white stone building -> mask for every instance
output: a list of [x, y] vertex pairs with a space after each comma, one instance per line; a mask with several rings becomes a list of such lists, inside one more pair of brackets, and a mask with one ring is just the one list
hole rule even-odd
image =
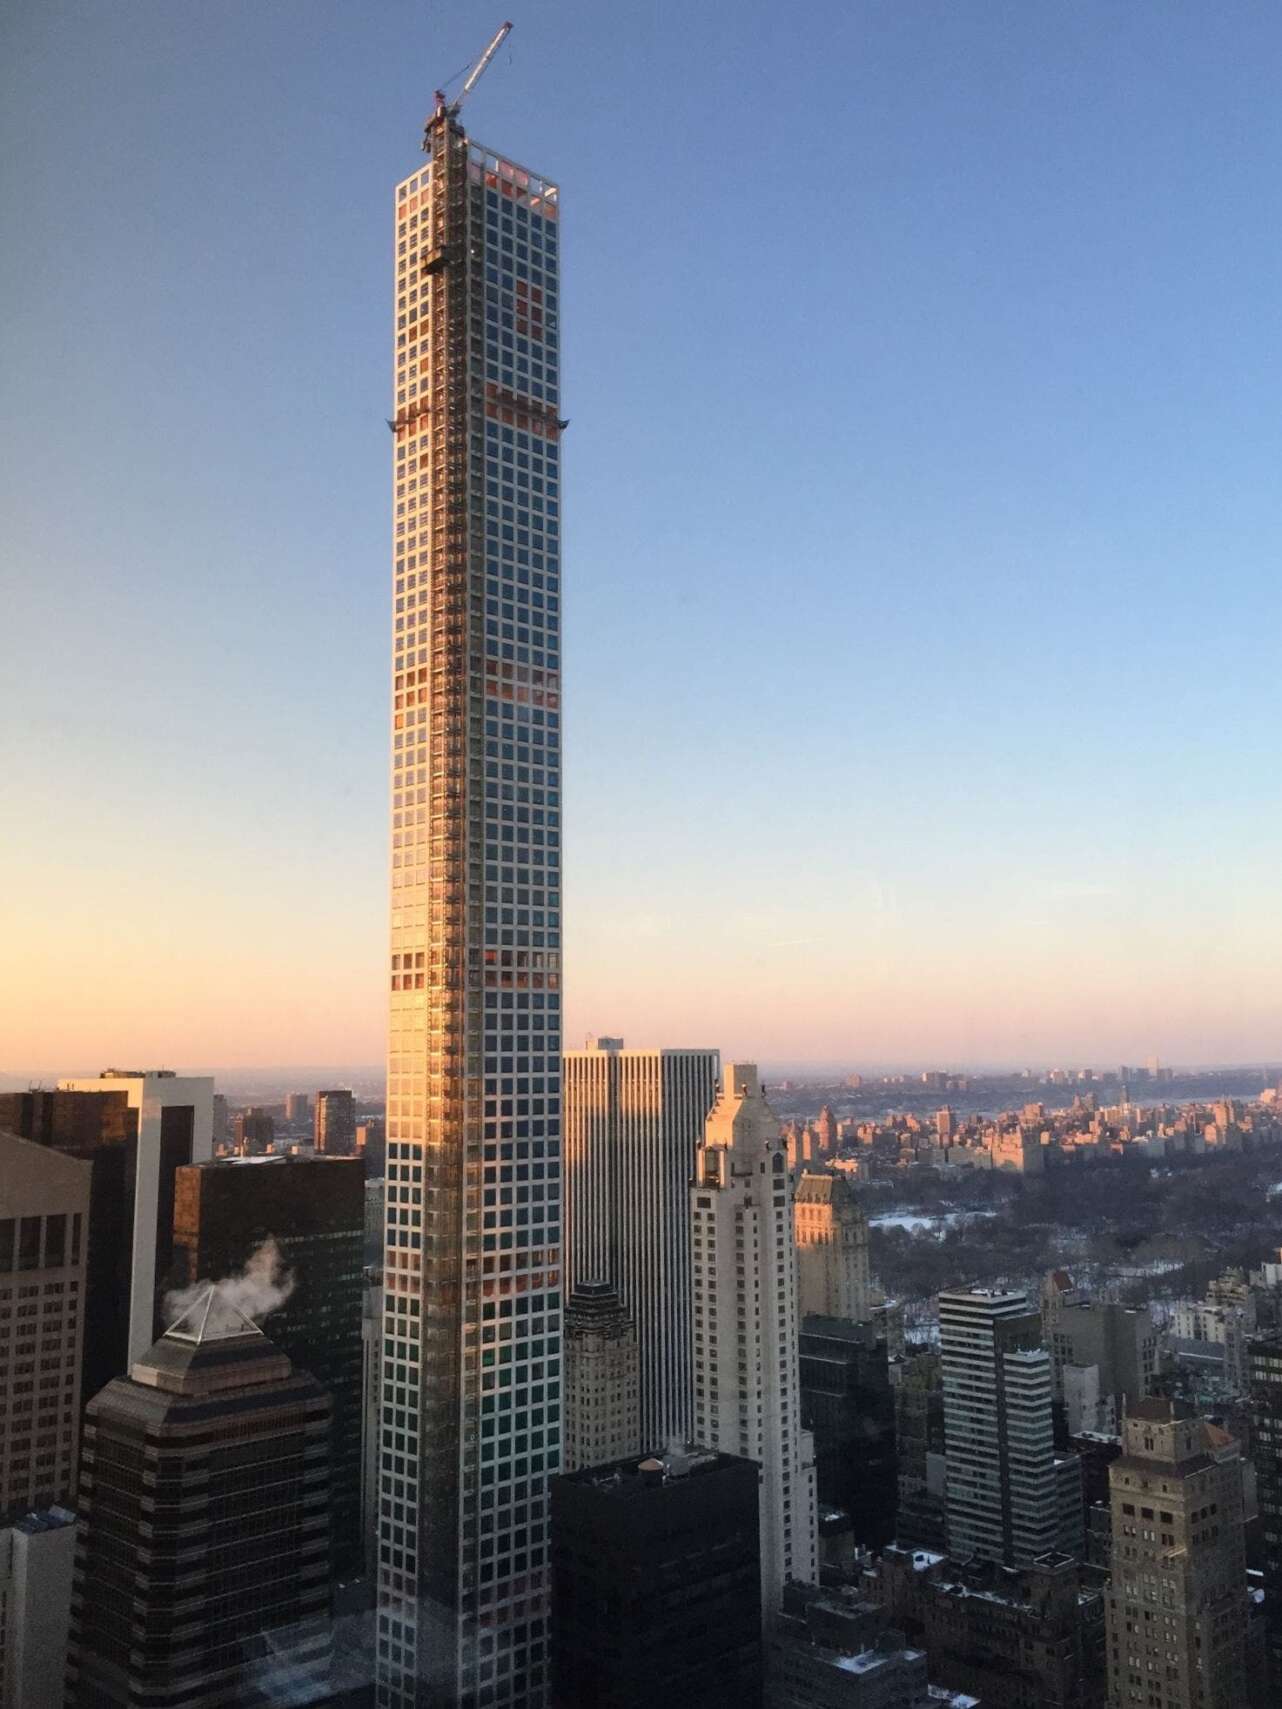
[[728, 1064], [700, 1146], [691, 1194], [693, 1229], [693, 1287], [694, 1439], [702, 1446], [754, 1459], [760, 1465], [763, 1614], [767, 1620], [777, 1611], [785, 1581], [818, 1579], [814, 1438], [801, 1428], [798, 1364], [798, 1299], [791, 1177], [779, 1124], [762, 1093], [755, 1065]]

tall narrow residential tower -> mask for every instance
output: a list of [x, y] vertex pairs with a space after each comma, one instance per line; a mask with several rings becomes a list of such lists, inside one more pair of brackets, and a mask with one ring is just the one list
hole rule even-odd
[[425, 132], [425, 162], [396, 188], [391, 941], [383, 1371], [381, 1383], [379, 1701], [384, 1706], [542, 1704], [546, 1654], [547, 1480], [560, 1461], [560, 544], [557, 187], [468, 139], [454, 109], [440, 103]]

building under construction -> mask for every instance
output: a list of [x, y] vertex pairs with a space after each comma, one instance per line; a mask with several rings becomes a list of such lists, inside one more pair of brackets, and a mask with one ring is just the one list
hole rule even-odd
[[[468, 140], [455, 103], [439, 97], [425, 134], [426, 160], [396, 188], [395, 208], [393, 795], [384, 1332], [380, 1464], [379, 1702], [390, 1706], [542, 1704], [546, 1663], [548, 1475], [559, 1467], [560, 1210], [560, 590], [559, 201], [555, 185]], [[463, 88], [466, 96], [507, 31], [504, 26]]]

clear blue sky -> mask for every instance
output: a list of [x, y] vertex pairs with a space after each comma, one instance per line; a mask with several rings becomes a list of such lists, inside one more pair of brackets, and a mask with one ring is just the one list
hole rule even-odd
[[[1282, 10], [1270, 3], [1173, 6], [1166, 0], [900, 0], [683, 6], [555, 0], [527, 9], [467, 110], [472, 134], [561, 181], [565, 214], [568, 1023], [648, 1042], [711, 1044], [769, 1059], [945, 1062], [1251, 1058], [1282, 1053], [1278, 736], [1282, 304]], [[474, 57], [501, 17], [489, 7], [316, 0], [27, 0], [0, 22], [3, 75], [3, 709], [0, 772], [7, 969], [0, 998], [0, 1070], [132, 1057], [193, 1063], [372, 1060], [382, 1052], [385, 864], [391, 186], [413, 165], [433, 85]]]

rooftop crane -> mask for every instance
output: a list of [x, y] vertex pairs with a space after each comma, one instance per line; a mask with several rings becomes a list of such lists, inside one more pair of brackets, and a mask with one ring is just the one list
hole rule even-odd
[[513, 27], [511, 21], [506, 21], [500, 27], [470, 72], [457, 98], [452, 102], [447, 102], [444, 90], [435, 91], [435, 108], [429, 124], [456, 117], [462, 105], [478, 82]]

